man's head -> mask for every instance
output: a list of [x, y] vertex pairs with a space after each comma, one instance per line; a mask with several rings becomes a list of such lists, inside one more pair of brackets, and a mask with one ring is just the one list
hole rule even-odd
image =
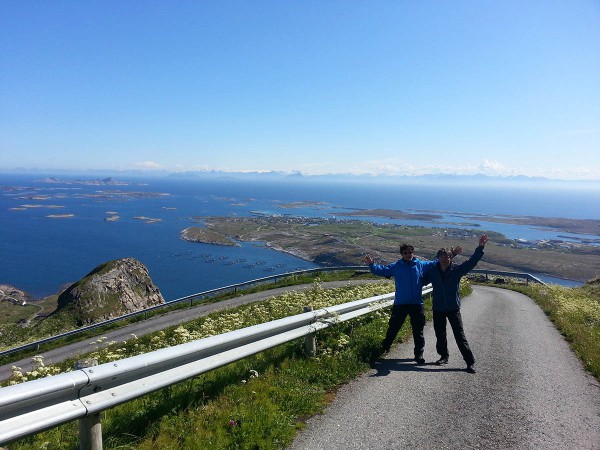
[[450, 265], [452, 257], [452, 252], [449, 250], [445, 248], [440, 248], [437, 252], [436, 257], [439, 261], [441, 266], [444, 268]]
[[412, 260], [414, 251], [414, 247], [412, 245], [405, 243], [403, 243], [400, 247], [400, 252], [403, 260], [407, 261], [405, 262], [409, 262]]

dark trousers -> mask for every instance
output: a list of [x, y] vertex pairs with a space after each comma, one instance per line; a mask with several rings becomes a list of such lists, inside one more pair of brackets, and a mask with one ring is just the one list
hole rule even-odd
[[458, 347], [467, 365], [474, 364], [475, 360], [472, 352], [465, 336], [460, 309], [452, 311], [433, 311], [433, 320], [436, 337], [436, 348], [439, 355], [446, 358], [449, 356], [446, 329], [446, 318], [450, 324]]
[[405, 321], [407, 314], [410, 318], [414, 342], [414, 352], [415, 358], [422, 358], [424, 350], [425, 342], [423, 332], [426, 321], [423, 305], [412, 304], [406, 305], [393, 305], [386, 336], [382, 344], [384, 350], [389, 350], [393, 342]]

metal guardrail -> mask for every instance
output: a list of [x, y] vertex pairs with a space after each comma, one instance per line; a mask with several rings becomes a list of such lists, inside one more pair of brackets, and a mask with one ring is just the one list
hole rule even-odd
[[[9, 349], [0, 352], [0, 357], [31, 348], [38, 348], [43, 345], [59, 339], [82, 333], [123, 320], [135, 317], [159, 310], [183, 302], [190, 302], [190, 307], [196, 299], [197, 300], [230, 292], [236, 292], [255, 285], [271, 282], [275, 283], [280, 279], [301, 275], [323, 272], [346, 271], [352, 270], [359, 271], [369, 271], [368, 266], [340, 266], [336, 267], [323, 267], [291, 272], [264, 277], [205, 291], [176, 299], [163, 304], [157, 305], [141, 310], [130, 313], [111, 319], [64, 333]], [[503, 276], [516, 278], [520, 278], [538, 283], [545, 284], [544, 282], [530, 274], [524, 273], [496, 271], [483, 269], [474, 269], [469, 273], [479, 273], [489, 275]]]
[[[107, 409], [254, 354], [302, 337], [314, 338], [316, 332], [340, 322], [347, 321], [391, 305], [395, 294], [393, 292], [296, 315], [132, 357], [3, 388], [0, 391], [0, 444], [75, 420], [80, 420], [80, 440], [93, 441], [92, 434], [98, 439], [99, 413]], [[100, 431], [100, 443], [86, 448], [102, 448]], [[423, 288], [423, 294], [431, 292], [431, 287]], [[86, 429], [85, 423], [92, 425]]]
[[530, 281], [544, 285], [547, 284], [538, 278], [528, 273], [512, 272], [499, 271], [484, 269], [473, 269], [468, 273], [472, 274], [474, 273], [485, 274], [487, 279], [487, 275], [499, 276], [503, 277], [516, 278], [520, 278], [525, 279], [527, 283]]

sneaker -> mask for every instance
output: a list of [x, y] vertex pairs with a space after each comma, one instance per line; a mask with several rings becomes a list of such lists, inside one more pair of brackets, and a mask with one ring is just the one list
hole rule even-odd
[[438, 365], [444, 365], [448, 363], [448, 357], [442, 357], [438, 360], [437, 360], [435, 364]]
[[414, 360], [417, 364], [425, 364], [425, 359], [422, 357], [415, 357]]
[[466, 370], [468, 373], [472, 373], [472, 374], [476, 373], [475, 365], [473, 364], [469, 364], [471, 365], [468, 365]]

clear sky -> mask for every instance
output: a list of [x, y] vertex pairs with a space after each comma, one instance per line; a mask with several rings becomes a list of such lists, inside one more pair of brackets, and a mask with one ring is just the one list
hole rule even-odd
[[438, 173], [545, 176], [551, 178], [600, 180], [600, 1], [594, 0], [352, 1], [249, 0], [145, 1], [140, 0], [66, 1], [3, 0], [0, 4], [0, 168], [85, 169], [121, 169], [299, 171], [306, 174], [347, 173], [423, 174]]

